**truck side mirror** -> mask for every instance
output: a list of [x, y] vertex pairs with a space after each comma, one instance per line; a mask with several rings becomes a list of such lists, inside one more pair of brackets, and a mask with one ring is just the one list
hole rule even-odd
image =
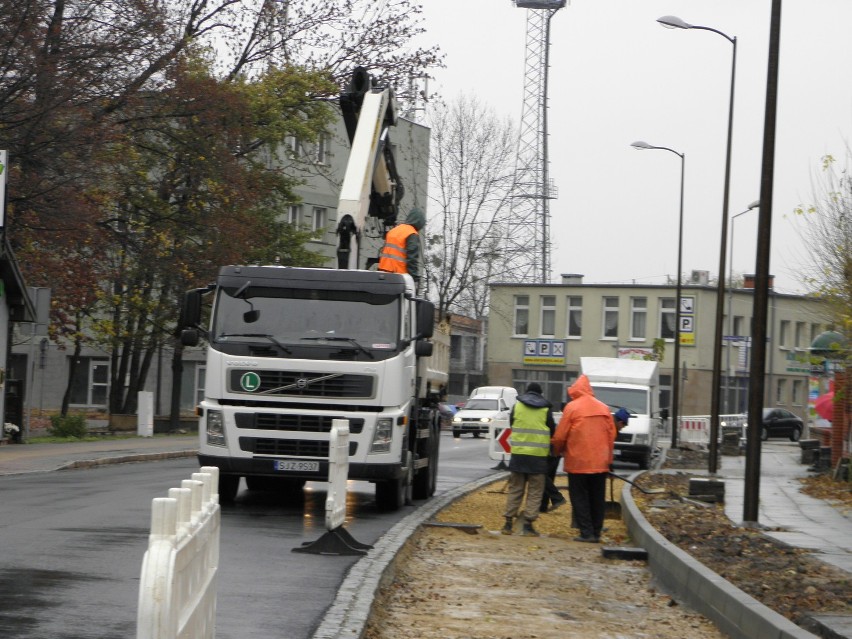
[[202, 289], [194, 289], [186, 292], [182, 298], [179, 323], [180, 327], [188, 327], [197, 326], [201, 320], [201, 299]]
[[181, 344], [185, 346], [196, 347], [199, 343], [199, 333], [198, 329], [192, 328], [181, 330], [180, 338]]
[[660, 410], [660, 415], [661, 419], [666, 420], [668, 420], [669, 416], [669, 410], [668, 408], [664, 408]]
[[415, 342], [415, 357], [430, 357], [433, 352], [433, 343], [423, 340], [419, 340]]
[[431, 338], [434, 333], [434, 304], [427, 300], [415, 299], [416, 309], [416, 322], [417, 320], [416, 335], [420, 338]]

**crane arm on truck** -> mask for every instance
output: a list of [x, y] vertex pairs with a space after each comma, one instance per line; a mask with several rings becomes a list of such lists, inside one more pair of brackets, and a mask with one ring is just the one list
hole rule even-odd
[[340, 105], [351, 146], [350, 154], [339, 198], [338, 211], [338, 268], [350, 269], [359, 267], [359, 243], [369, 217], [377, 217], [383, 224], [382, 236], [396, 221], [404, 190], [397, 171], [393, 145], [390, 140], [389, 130], [397, 124], [397, 106], [392, 89], [373, 87], [372, 79], [364, 67], [357, 67], [353, 73], [352, 81], [340, 97]]

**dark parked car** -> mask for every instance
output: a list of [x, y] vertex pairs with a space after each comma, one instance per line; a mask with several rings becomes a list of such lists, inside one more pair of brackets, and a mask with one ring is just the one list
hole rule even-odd
[[792, 441], [799, 441], [804, 430], [804, 424], [802, 419], [791, 412], [781, 408], [764, 408], [762, 418], [761, 439], [765, 440], [771, 437], [787, 437]]

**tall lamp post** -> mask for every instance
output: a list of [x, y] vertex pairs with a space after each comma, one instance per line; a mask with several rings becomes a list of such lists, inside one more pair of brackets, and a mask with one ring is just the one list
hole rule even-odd
[[692, 25], [674, 16], [663, 16], [656, 21], [668, 28], [691, 29], [710, 31], [723, 37], [732, 44], [732, 63], [728, 118], [727, 144], [719, 261], [713, 357], [711, 391], [710, 434], [708, 468], [709, 474], [714, 474], [718, 467], [718, 449], [721, 384], [721, 356], [722, 350], [725, 291], [724, 278], [725, 268], [730, 179], [732, 134], [736, 61], [737, 39], [711, 27]]
[[674, 349], [674, 363], [671, 408], [671, 420], [672, 424], [671, 447], [676, 449], [678, 441], [680, 386], [680, 339], [681, 317], [682, 275], [683, 215], [685, 160], [685, 153], [681, 153], [667, 147], [652, 145], [642, 141], [636, 141], [630, 145], [637, 150], [665, 150], [677, 155], [681, 160], [680, 198], [678, 233], [677, 276], [676, 285]]
[[[735, 215], [731, 216], [730, 250], [729, 265], [728, 288], [728, 335], [733, 337], [733, 264], [735, 220], [739, 217], [759, 207], [761, 201], [757, 200], [749, 205], [747, 209]], [[729, 342], [726, 348], [726, 377], [729, 378], [730, 374], [730, 350], [731, 346]], [[730, 414], [730, 407], [727, 401], [727, 394], [726, 396], [726, 412]], [[725, 386], [729, 391], [729, 386]]]

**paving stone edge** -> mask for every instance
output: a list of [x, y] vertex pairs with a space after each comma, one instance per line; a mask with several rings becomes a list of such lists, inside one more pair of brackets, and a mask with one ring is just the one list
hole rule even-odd
[[818, 639], [817, 635], [810, 633], [761, 603], [730, 583], [669, 541], [648, 523], [632, 497], [630, 484], [624, 484], [621, 497], [623, 515], [628, 531], [635, 545], [642, 547], [648, 552], [649, 569], [660, 586], [677, 601], [684, 603], [709, 619], [724, 633], [733, 639]]
[[430, 519], [439, 511], [457, 499], [469, 493], [506, 478], [509, 473], [499, 472], [455, 488], [428, 501], [396, 524], [380, 539], [368, 553], [354, 564], [343, 582], [334, 601], [325, 614], [323, 620], [313, 634], [311, 639], [361, 639], [364, 635], [374, 599], [383, 585], [392, 581], [395, 569], [395, 560], [404, 545], [421, 524]]

